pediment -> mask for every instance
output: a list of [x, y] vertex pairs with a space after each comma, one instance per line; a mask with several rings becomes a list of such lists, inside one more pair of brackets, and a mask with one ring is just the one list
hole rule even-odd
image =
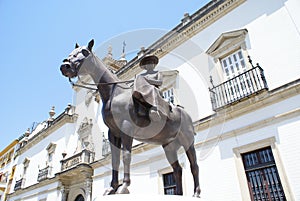
[[30, 161], [30, 160], [27, 156], [23, 161], [23, 165], [25, 166], [29, 166], [28, 165]]
[[54, 152], [55, 148], [56, 148], [56, 144], [51, 142], [52, 143], [48, 143], [50, 144], [46, 147], [46, 149], [49, 153]]
[[220, 50], [228, 49], [230, 45], [231, 46], [235, 46], [240, 44], [245, 41], [246, 36], [248, 32], [247, 29], [240, 29], [242, 30], [237, 30], [223, 33], [219, 36], [215, 42], [210, 46], [206, 52], [208, 54], [214, 57], [216, 54], [220, 52]]

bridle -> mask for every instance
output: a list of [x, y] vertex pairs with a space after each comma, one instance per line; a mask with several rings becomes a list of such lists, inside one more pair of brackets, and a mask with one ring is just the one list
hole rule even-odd
[[[113, 85], [112, 92], [112, 96], [111, 96], [112, 98], [117, 84], [128, 83], [134, 82], [134, 80], [120, 81], [115, 82], [101, 83], [95, 83], [93, 84], [85, 82], [80, 79], [80, 76], [77, 76], [79, 81], [85, 85], [83, 85], [74, 83], [69, 77], [69, 81], [73, 87], [76, 86], [74, 87], [79, 87], [91, 90], [95, 90], [93, 91], [98, 92], [99, 90], [98, 88], [88, 87], [90, 86], [105, 85]], [[109, 107], [111, 108], [112, 101], [111, 103], [110, 101], [110, 105]], [[85, 86], [86, 85], [87, 85], [89, 86]], [[132, 87], [127, 87], [130, 88]]]
[[[93, 83], [93, 84], [85, 82], [82, 80], [81, 80], [79, 75], [78, 74], [78, 67], [75, 67], [75, 68], [77, 75], [78, 79], [83, 85], [75, 83], [74, 80], [73, 82], [69, 76], [69, 81], [72, 86], [75, 87], [79, 87], [92, 90], [97, 91], [99, 90], [97, 88], [89, 87], [90, 86], [108, 85], [115, 85], [125, 83], [131, 83], [135, 81], [133, 80], [120, 81], [112, 82], [108, 82], [100, 83], [102, 82], [97, 83]], [[83, 60], [82, 59], [80, 60], [76, 60], [79, 61]], [[78, 62], [80, 63], [82, 62]]]

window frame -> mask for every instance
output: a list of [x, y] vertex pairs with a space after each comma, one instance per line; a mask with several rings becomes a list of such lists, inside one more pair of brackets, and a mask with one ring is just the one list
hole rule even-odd
[[[286, 200], [286, 197], [278, 171], [272, 150], [270, 146], [268, 146], [263, 148], [244, 153], [242, 154], [242, 158], [244, 166], [244, 170], [247, 177], [249, 192], [251, 196], [252, 200], [254, 200], [254, 196], [263, 199], [261, 196], [267, 196], [267, 198], [272, 198], [270, 193], [274, 193], [279, 196], [278, 190], [282, 191], [284, 197]], [[269, 181], [275, 181], [276, 184], [268, 186]], [[258, 186], [258, 190], [254, 190], [251, 186]], [[259, 195], [255, 195], [258, 191], [259, 189]], [[270, 169], [273, 173], [268, 173]], [[276, 188], [276, 190], [273, 189], [274, 185]]]
[[47, 155], [46, 166], [47, 166], [51, 167], [55, 156], [55, 152], [56, 148], [57, 145], [55, 143], [51, 142], [50, 142], [48, 146], [46, 147]]
[[235, 163], [236, 167], [237, 176], [239, 183], [242, 199], [243, 200], [251, 200], [250, 192], [248, 187], [247, 178], [242, 158], [242, 154], [253, 151], [261, 149], [266, 147], [270, 147], [272, 151], [274, 159], [281, 182], [283, 190], [285, 194], [287, 200], [293, 200], [293, 198], [290, 186], [287, 177], [285, 173], [284, 168], [282, 161], [280, 157], [279, 150], [276, 143], [276, 139], [273, 135], [273, 137], [268, 138], [244, 145], [239, 147], [233, 148], [234, 158]]
[[239, 29], [241, 30], [236, 30], [228, 32], [222, 33], [207, 50], [206, 53], [213, 58], [214, 64], [216, 68], [213, 77], [214, 81], [217, 81], [221, 83], [226, 81], [231, 78], [227, 77], [224, 68], [223, 70], [222, 60], [239, 51], [240, 50], [245, 62], [245, 70], [249, 70], [252, 67], [250, 63], [245, 61], [249, 55], [248, 52], [249, 47], [248, 42], [248, 30], [246, 29]]
[[174, 105], [176, 104], [175, 90], [174, 87], [171, 87], [163, 91], [162, 92], [164, 100], [166, 100], [169, 104]]
[[[245, 56], [243, 54], [243, 50], [241, 49], [236, 49], [236, 50], [227, 55], [227, 56], [219, 58], [220, 62], [223, 72], [224, 80], [228, 80], [233, 78], [240, 74], [241, 74], [249, 70], [249, 68], [246, 64], [245, 60]], [[224, 62], [227, 65], [225, 66], [224, 67]], [[239, 56], [236, 56], [237, 55]]]
[[[169, 172], [169, 173], [162, 174], [163, 183], [164, 191], [164, 195], [176, 195], [176, 184], [173, 172]], [[167, 178], [165, 177], [171, 177], [172, 183], [173, 184], [167, 185], [166, 185], [165, 181]], [[166, 193], [167, 190], [171, 190], [169, 189], [173, 189], [174, 193], [175, 194], [170, 194]]]

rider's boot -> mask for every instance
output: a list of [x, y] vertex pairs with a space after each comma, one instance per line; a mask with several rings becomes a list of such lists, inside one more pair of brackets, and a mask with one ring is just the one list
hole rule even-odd
[[149, 116], [151, 120], [156, 122], [161, 120], [161, 116], [159, 112], [156, 107], [151, 107], [153, 108], [150, 108], [149, 112]]

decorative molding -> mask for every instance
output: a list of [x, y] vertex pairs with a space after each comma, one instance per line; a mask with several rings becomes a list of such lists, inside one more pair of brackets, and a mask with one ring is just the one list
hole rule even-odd
[[92, 119], [88, 119], [86, 116], [81, 123], [79, 127], [77, 132], [81, 139], [82, 138], [86, 137], [91, 134], [92, 126], [93, 126]]
[[85, 98], [85, 105], [88, 107], [90, 104], [93, 97], [93, 91], [92, 90], [88, 90], [86, 93]]
[[230, 53], [240, 48], [245, 48], [245, 39], [248, 32], [247, 29], [240, 29], [242, 30], [237, 30], [229, 32], [223, 33], [219, 36], [215, 42], [210, 46], [206, 52], [208, 55], [212, 56], [215, 60], [221, 57], [225, 57], [226, 56]]
[[[10, 198], [22, 195], [22, 199], [27, 199], [25, 198], [30, 197], [32, 196], [46, 194], [51, 192], [57, 190], [57, 189], [56, 185], [55, 187], [47, 188], [46, 190], [40, 191], [33, 191], [36, 193], [32, 194], [27, 195], [29, 196], [24, 196], [24, 193], [31, 192], [34, 190], [41, 189], [45, 186], [48, 185], [52, 185], [56, 182], [58, 182], [58, 178], [54, 177], [55, 178], [50, 178], [34, 184], [24, 188], [18, 189], [20, 190], [15, 191], [12, 193], [8, 194], [8, 198]], [[16, 200], [18, 200], [17, 198]]]
[[[153, 54], [160, 58], [164, 56], [169, 53], [177, 47], [187, 41], [191, 38], [228, 13], [237, 7], [245, 2], [247, 0], [219, 0], [215, 1], [212, 1], [205, 6], [189, 17], [191, 19], [185, 24], [181, 23], [172, 30], [162, 37], [149, 47], [146, 50], [150, 50], [144, 53]], [[142, 69], [139, 69], [139, 59], [141, 59], [137, 57], [132, 60], [125, 66], [118, 71], [116, 73], [120, 79], [126, 80], [132, 78], [136, 74], [140, 73]]]
[[94, 147], [92, 141], [93, 143], [92, 136], [92, 128], [93, 126], [92, 119], [88, 119], [86, 116], [81, 123], [79, 127], [77, 132], [79, 137], [78, 140], [77, 147], [75, 153], [79, 153], [80, 152], [84, 149], [86, 149], [92, 152], [94, 152]]
[[[263, 93], [257, 95], [244, 100], [227, 108], [225, 108], [212, 115], [202, 119], [194, 122], [195, 131], [198, 132], [207, 129], [212, 126], [216, 125], [224, 121], [225, 116], [226, 114], [226, 121], [230, 120], [254, 111], [265, 107], [279, 102], [290, 98], [300, 93], [300, 79], [299, 79], [271, 91], [267, 91]], [[277, 120], [280, 116], [282, 118], [290, 115], [297, 114], [298, 110], [294, 110], [289, 113], [283, 114], [276, 116]]]
[[29, 164], [30, 160], [27, 156], [23, 161], [24, 168], [25, 166], [26, 168]]
[[260, 149], [266, 147], [271, 147], [273, 155], [278, 172], [281, 182], [283, 188], [286, 196], [287, 200], [293, 200], [291, 189], [289, 185], [287, 177], [285, 173], [283, 163], [280, 157], [279, 151], [277, 145], [277, 141], [275, 137], [274, 136], [268, 138], [247, 144], [239, 147], [233, 148], [235, 163], [238, 176], [238, 180], [240, 185], [241, 194], [243, 199], [241, 200], [250, 200], [249, 190], [247, 182], [247, 177], [246, 177], [243, 163], [242, 159], [241, 154], [252, 151]]
[[67, 123], [73, 123], [77, 121], [78, 115], [74, 113], [75, 109], [75, 107], [70, 105], [70, 106], [67, 107], [65, 111], [56, 118], [54, 120], [51, 126], [46, 127], [32, 136], [25, 145], [16, 150], [17, 155], [21, 155], [22, 154], [29, 149], [34, 146], [48, 136], [63, 126]]
[[5, 154], [11, 151], [11, 149], [12, 149], [17, 145], [19, 141], [18, 140], [14, 140], [0, 152], [0, 157], [1, 157]]
[[46, 149], [48, 152], [49, 153], [53, 153], [55, 151], [56, 145], [55, 143], [51, 142], [50, 142], [48, 146], [47, 145]]

